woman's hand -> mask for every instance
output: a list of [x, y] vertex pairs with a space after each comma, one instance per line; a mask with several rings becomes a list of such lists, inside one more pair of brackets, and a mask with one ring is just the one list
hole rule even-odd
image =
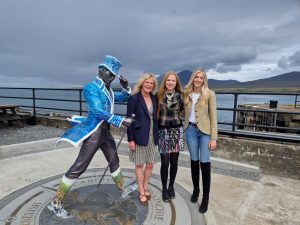
[[217, 146], [217, 141], [215, 140], [210, 140], [209, 145], [209, 149], [213, 151], [214, 150], [216, 150]]
[[136, 148], [136, 146], [135, 141], [130, 141], [129, 144], [129, 148], [130, 150], [135, 152]]

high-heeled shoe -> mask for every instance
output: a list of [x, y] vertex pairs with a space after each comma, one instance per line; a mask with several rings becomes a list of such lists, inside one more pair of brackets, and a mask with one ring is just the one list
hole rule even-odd
[[147, 189], [145, 189], [145, 195], [148, 201], [151, 199], [151, 192]]
[[[142, 205], [147, 206], [148, 206], [148, 200], [145, 194], [139, 194], [139, 200]], [[142, 199], [145, 198], [145, 200]]]

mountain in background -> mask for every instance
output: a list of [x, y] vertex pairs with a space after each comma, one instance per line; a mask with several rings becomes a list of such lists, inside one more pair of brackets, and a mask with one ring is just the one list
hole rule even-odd
[[298, 72], [294, 71], [294, 72], [287, 73], [280, 75], [275, 76], [268, 78], [245, 82], [242, 83], [242, 87], [300, 87], [300, 72]]
[[[296, 72], [292, 72], [279, 75], [268, 78], [261, 79], [250, 81], [245, 82], [241, 82], [236, 80], [223, 80], [209, 79], [208, 81], [210, 89], [211, 88], [269, 88], [292, 87], [300, 87], [300, 72], [294, 71]], [[192, 72], [187, 70], [178, 73], [182, 86], [185, 86], [188, 82]], [[163, 78], [163, 75], [161, 75], [157, 78], [160, 84]]]

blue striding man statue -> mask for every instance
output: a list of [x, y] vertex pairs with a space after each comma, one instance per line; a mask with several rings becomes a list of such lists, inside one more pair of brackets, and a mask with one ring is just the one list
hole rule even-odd
[[[121, 64], [118, 59], [107, 54], [104, 59], [104, 63], [98, 64], [99, 73], [95, 80], [85, 86], [83, 92], [88, 108], [88, 117], [73, 116], [71, 122], [76, 125], [67, 131], [58, 142], [64, 141], [68, 142], [77, 147], [81, 145], [81, 147], [77, 158], [73, 164], [63, 176], [55, 195], [53, 199], [48, 205], [48, 209], [52, 211], [59, 217], [64, 218], [68, 218], [73, 216], [63, 207], [63, 201], [76, 179], [86, 170], [97, 150], [101, 149], [106, 159], [109, 163], [109, 167], [112, 178], [119, 190], [128, 193], [134, 191], [134, 187], [126, 186], [119, 164], [119, 158], [116, 149], [116, 144], [111, 134], [110, 129], [111, 124], [118, 128], [123, 125], [127, 127], [132, 123], [132, 118], [127, 118], [114, 114], [114, 102], [126, 102], [132, 90], [128, 85], [128, 81], [122, 76], [118, 74]], [[122, 87], [122, 91], [114, 93], [110, 86], [111, 82], [117, 77]]]

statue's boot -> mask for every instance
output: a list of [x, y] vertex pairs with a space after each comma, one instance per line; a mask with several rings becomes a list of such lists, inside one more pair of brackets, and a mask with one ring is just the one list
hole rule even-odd
[[48, 209], [53, 212], [57, 217], [64, 218], [64, 219], [73, 217], [71, 214], [71, 213], [64, 209], [62, 202], [65, 197], [66, 196], [75, 180], [71, 179], [66, 178], [68, 177], [63, 176], [55, 195], [53, 199], [47, 206]]
[[138, 186], [137, 182], [136, 180], [128, 184], [126, 184], [123, 190], [122, 194], [122, 198], [125, 198], [129, 196], [129, 193], [130, 195], [133, 191], [137, 190]]
[[137, 184], [135, 180], [134, 182], [127, 184], [125, 184], [123, 174], [122, 176], [122, 172], [120, 168], [119, 167], [116, 171], [111, 174], [112, 176], [112, 178], [116, 185], [119, 190], [122, 191], [122, 197], [125, 198], [131, 193], [137, 189]]

